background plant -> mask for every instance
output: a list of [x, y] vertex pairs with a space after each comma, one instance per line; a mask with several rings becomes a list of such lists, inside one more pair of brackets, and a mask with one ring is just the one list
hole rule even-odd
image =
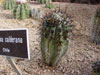
[[31, 9], [28, 3], [26, 2], [28, 1], [23, 2], [25, 1], [20, 2], [19, 0], [17, 3], [16, 1], [16, 6], [14, 8], [13, 12], [14, 18], [18, 19], [22, 20], [20, 19], [25, 19], [30, 17]]
[[6, 10], [10, 10], [14, 8], [15, 4], [15, 0], [5, 0], [3, 4], [4, 9]]
[[98, 44], [100, 44], [100, 8], [98, 8], [96, 12], [96, 13], [94, 21], [93, 31], [92, 40]]
[[45, 5], [45, 7], [50, 9], [55, 7], [54, 6], [54, 5], [50, 3], [49, 3]]
[[38, 0], [39, 3], [43, 4], [47, 4], [51, 2], [51, 0]]
[[37, 20], [41, 19], [43, 16], [43, 11], [39, 9], [33, 8], [31, 11], [31, 17]]

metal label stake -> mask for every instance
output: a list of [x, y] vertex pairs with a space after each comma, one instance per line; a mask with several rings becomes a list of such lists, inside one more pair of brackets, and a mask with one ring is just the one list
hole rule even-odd
[[22, 75], [22, 74], [20, 70], [15, 63], [13, 59], [12, 61], [12, 58], [8, 56], [6, 56], [6, 58], [9, 63], [13, 68], [14, 70], [17, 74], [18, 75]]

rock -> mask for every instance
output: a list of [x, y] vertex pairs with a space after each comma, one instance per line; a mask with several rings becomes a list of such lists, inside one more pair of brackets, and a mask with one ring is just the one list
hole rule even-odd
[[75, 30], [80, 30], [81, 28], [81, 24], [76, 21], [75, 21], [73, 25], [75, 25]]

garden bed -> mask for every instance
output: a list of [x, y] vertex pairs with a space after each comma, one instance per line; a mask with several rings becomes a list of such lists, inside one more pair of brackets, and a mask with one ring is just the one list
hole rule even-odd
[[[72, 16], [73, 21], [73, 25], [75, 25], [75, 30], [73, 30], [73, 35], [71, 40], [70, 41], [70, 45], [68, 51], [65, 56], [64, 56], [62, 60], [58, 65], [59, 66], [53, 67], [49, 67], [44, 65], [41, 60], [40, 45], [40, 27], [40, 22], [37, 21], [33, 19], [28, 19], [20, 21], [13, 18], [12, 11], [4, 10], [0, 4], [0, 11], [3, 11], [1, 12], [0, 13], [0, 29], [5, 29], [22, 28], [28, 28], [29, 32], [29, 43], [30, 47], [31, 59], [29, 60], [16, 61], [16, 63], [21, 70], [23, 75], [91, 75], [92, 71], [91, 65], [93, 61], [94, 61], [98, 58], [100, 58], [100, 45], [96, 45], [91, 42], [90, 39], [93, 20], [96, 10], [98, 6], [99, 5], [92, 5], [82, 4], [84, 5], [79, 4], [63, 3], [53, 3], [58, 6], [59, 6], [63, 9], [64, 7], [68, 7], [66, 9], [68, 14]], [[0, 75], [17, 75], [8, 63], [5, 57], [6, 56], [0, 56]], [[31, 4], [31, 7], [34, 8], [36, 7], [44, 10], [45, 13], [49, 9], [43, 8], [44, 6], [39, 4], [37, 5]]]

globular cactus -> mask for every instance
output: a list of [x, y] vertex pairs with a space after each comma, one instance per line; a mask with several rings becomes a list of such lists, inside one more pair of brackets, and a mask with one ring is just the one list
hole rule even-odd
[[22, 20], [20, 19], [25, 19], [30, 17], [30, 13], [31, 9], [29, 5], [27, 4], [29, 3], [20, 3], [16, 4], [16, 5], [13, 11], [14, 18], [18, 19]]
[[100, 8], [98, 9], [97, 10], [95, 17], [93, 30], [92, 37], [93, 42], [97, 43], [95, 44], [100, 44]]
[[31, 10], [31, 17], [35, 19], [41, 19], [43, 16], [43, 11], [35, 8]]
[[100, 75], [100, 60], [95, 60], [97, 61], [93, 63], [92, 66], [93, 71], [93, 75]]
[[4, 5], [3, 6], [5, 10], [10, 10], [14, 8], [15, 4], [15, 0], [5, 0], [4, 3]]
[[45, 17], [42, 23], [42, 27], [41, 40], [41, 51], [44, 62], [50, 66], [53, 66], [57, 64], [59, 60], [63, 57], [66, 52], [68, 48], [69, 42], [68, 38], [69, 34], [69, 31], [72, 31], [71, 22], [70, 18], [68, 17], [69, 16], [59, 11], [55, 11], [51, 13], [46, 16]]
[[43, 4], [47, 4], [51, 2], [51, 0], [38, 0], [39, 3]]

